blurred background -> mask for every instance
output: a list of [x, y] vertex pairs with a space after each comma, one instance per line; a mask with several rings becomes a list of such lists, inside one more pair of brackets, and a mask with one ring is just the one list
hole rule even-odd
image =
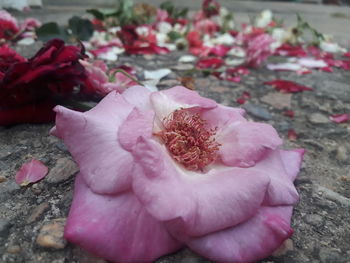
[[[88, 5], [97, 5], [95, 6], [104, 5], [113, 5], [115, 2], [115, 0], [0, 0], [0, 8], [12, 8], [21, 10], [25, 7], [39, 7], [43, 5], [81, 5], [79, 4]], [[297, 3], [316, 4], [339, 5], [350, 5], [350, 0], [267, 0], [257, 0], [254, 2], [282, 2]], [[189, 5], [194, 5], [196, 6], [200, 4], [201, 0], [188, 1], [180, 0], [174, 1], [178, 5], [182, 3]], [[152, 0], [147, 2], [157, 3], [162, 1]], [[226, 0], [225, 2], [240, 2], [233, 0]]]

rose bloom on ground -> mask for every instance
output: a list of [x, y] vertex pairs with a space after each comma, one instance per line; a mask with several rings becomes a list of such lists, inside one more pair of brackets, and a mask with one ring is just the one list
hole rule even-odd
[[51, 133], [63, 139], [80, 168], [80, 173], [76, 179], [74, 196], [65, 231], [65, 238], [102, 258], [115, 262], [151, 262], [159, 257], [176, 251], [185, 246], [202, 256], [217, 262], [251, 262], [268, 256], [294, 233], [290, 225], [293, 206], [299, 199], [293, 182], [299, 171], [304, 149], [287, 150], [280, 149], [282, 141], [273, 127], [267, 124], [246, 121], [243, 109], [227, 107], [180, 86], [157, 92], [151, 92], [143, 87], [135, 86], [128, 89], [122, 94], [111, 92], [94, 108], [84, 113], [73, 111], [60, 106], [56, 107], [56, 124]]

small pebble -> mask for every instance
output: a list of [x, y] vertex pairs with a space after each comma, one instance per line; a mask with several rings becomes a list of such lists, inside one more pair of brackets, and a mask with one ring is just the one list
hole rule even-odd
[[305, 219], [305, 223], [306, 221], [307, 223], [316, 227], [318, 227], [322, 225], [323, 219], [320, 215], [314, 214], [308, 214], [310, 215], [306, 215]]
[[7, 180], [6, 177], [1, 175], [0, 178], [0, 183], [2, 183], [6, 181]]
[[50, 183], [59, 183], [65, 181], [79, 171], [79, 169], [75, 162], [68, 158], [61, 158], [59, 159], [58, 159], [55, 165], [50, 171], [46, 178], [46, 181]]
[[64, 231], [64, 227], [66, 220], [66, 218], [58, 218], [46, 224], [41, 228], [38, 236], [37, 237], [36, 242], [39, 246], [49, 248], [58, 249], [62, 249], [66, 246], [67, 242], [63, 237]]
[[293, 241], [294, 240], [288, 239], [283, 242], [283, 243], [278, 249], [274, 251], [272, 255], [275, 257], [279, 257], [284, 255], [288, 253], [289, 251], [293, 251], [294, 250], [294, 246]]
[[73, 253], [74, 257], [79, 259], [79, 262], [86, 263], [107, 263], [106, 261], [97, 257], [78, 247], [76, 247], [75, 249], [74, 247]]
[[263, 102], [272, 106], [277, 109], [291, 108], [291, 102], [292, 94], [287, 94], [279, 92], [275, 92], [273, 93], [269, 93], [262, 97], [261, 100]]
[[48, 209], [50, 208], [49, 203], [45, 202], [34, 208], [34, 209], [30, 215], [27, 219], [27, 223], [29, 224], [34, 222]]
[[246, 103], [243, 107], [246, 111], [254, 117], [255, 117], [262, 120], [270, 120], [272, 117], [270, 113], [264, 108], [260, 107], [260, 106], [249, 103]]
[[319, 258], [322, 263], [337, 263], [341, 262], [341, 257], [339, 252], [334, 249], [328, 248], [321, 248], [319, 252]]
[[337, 148], [336, 152], [336, 156], [337, 160], [341, 161], [345, 161], [349, 159], [349, 158], [346, 148], [342, 145], [341, 145]]
[[10, 221], [9, 221], [5, 219], [0, 218], [0, 238], [6, 238], [8, 236], [10, 228], [11, 228], [11, 224]]
[[21, 247], [17, 245], [13, 245], [13, 246], [8, 247], [6, 251], [8, 252], [6, 253], [15, 254], [16, 254], [20, 252], [21, 251]]
[[330, 122], [328, 117], [320, 113], [314, 113], [310, 115], [309, 114], [308, 118], [311, 123], [316, 124], [325, 124]]

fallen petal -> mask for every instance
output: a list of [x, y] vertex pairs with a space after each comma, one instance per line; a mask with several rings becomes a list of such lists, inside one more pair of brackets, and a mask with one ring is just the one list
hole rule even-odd
[[272, 86], [277, 90], [287, 93], [295, 93], [305, 91], [309, 91], [313, 90], [312, 88], [302, 85], [292, 81], [291, 81], [279, 79], [276, 80], [264, 82], [265, 85], [270, 85]]
[[209, 58], [204, 58], [198, 61], [196, 65], [198, 68], [203, 69], [212, 68], [216, 69], [220, 67], [224, 64], [224, 60], [220, 58], [215, 57], [211, 57]]
[[40, 180], [46, 176], [48, 172], [48, 168], [41, 162], [38, 160], [34, 159], [22, 165], [21, 167], [18, 171], [15, 176], [15, 179], [16, 183], [22, 186], [25, 186], [31, 183], [34, 183]]
[[267, 68], [270, 70], [279, 71], [297, 71], [302, 69], [302, 66], [300, 64], [294, 63], [281, 63], [277, 64], [267, 64]]
[[289, 140], [292, 141], [296, 141], [298, 137], [298, 134], [294, 131], [296, 130], [291, 129], [289, 130], [288, 131], [288, 135], [287, 135]]
[[162, 68], [164, 69], [160, 69], [151, 71], [145, 70], [144, 73], [145, 79], [158, 79], [158, 80], [163, 78], [171, 73], [171, 70], [167, 68]]
[[348, 114], [338, 114], [330, 116], [330, 120], [337, 123], [344, 123], [349, 121], [350, 117], [350, 115]]

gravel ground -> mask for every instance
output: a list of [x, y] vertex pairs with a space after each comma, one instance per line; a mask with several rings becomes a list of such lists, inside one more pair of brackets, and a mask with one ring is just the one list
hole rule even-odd
[[[307, 149], [302, 169], [296, 183], [300, 196], [300, 202], [295, 208], [292, 224], [295, 232], [291, 239], [287, 241], [281, 251], [276, 252], [274, 256], [260, 262], [302, 262], [343, 263], [350, 262], [350, 177], [349, 173], [350, 163], [349, 157], [350, 145], [349, 134], [350, 124], [337, 124], [329, 121], [329, 115], [339, 113], [350, 112], [350, 72], [336, 71], [332, 73], [316, 73], [297, 77], [300, 83], [311, 86], [315, 90], [296, 94], [282, 94], [261, 83], [278, 77], [293, 80], [297, 79], [295, 73], [273, 72], [263, 69], [255, 70], [239, 84], [235, 84], [200, 75], [196, 76], [196, 86], [199, 93], [225, 105], [239, 106], [235, 101], [244, 91], [248, 91], [252, 97], [242, 107], [246, 109], [249, 119], [271, 123], [284, 139], [286, 148], [297, 148], [302, 147]], [[24, 124], [6, 128], [0, 126], [0, 262], [34, 263], [39, 262], [55, 263], [72, 262], [105, 262], [89, 255], [62, 239], [63, 226], [72, 198], [74, 176], [78, 170], [64, 144], [57, 138], [50, 136], [48, 132], [54, 124], [30, 125]], [[168, 67], [172, 68], [173, 72], [160, 82], [159, 88], [167, 88], [178, 84], [177, 77], [183, 76], [189, 65], [176, 64], [177, 59], [182, 53], [177, 52], [162, 56], [121, 56], [119, 63], [127, 63], [135, 65], [139, 71]], [[50, 169], [49, 175], [39, 183], [26, 187], [19, 187], [14, 180], [14, 174], [21, 164], [32, 157], [39, 159], [45, 163]], [[157, 263], [194, 262], [209, 262], [187, 250], [183, 250], [178, 253], [160, 258]], [[293, 128], [299, 135], [296, 141], [289, 141], [286, 132]], [[287, 117], [283, 113], [287, 108], [295, 111], [294, 119]], [[36, 46], [19, 51], [28, 55], [37, 50]]]

